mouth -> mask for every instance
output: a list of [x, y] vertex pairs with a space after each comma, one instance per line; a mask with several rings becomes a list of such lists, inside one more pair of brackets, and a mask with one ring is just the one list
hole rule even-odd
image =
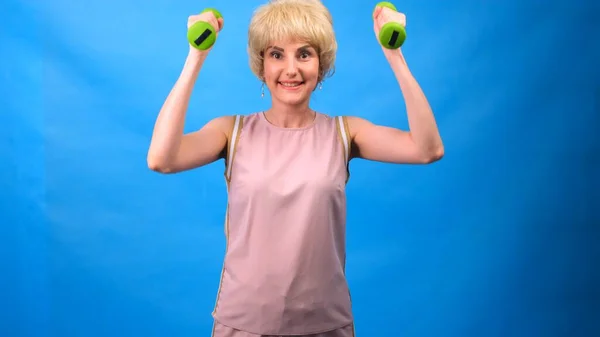
[[302, 81], [279, 81], [278, 84], [278, 86], [282, 87], [284, 90], [288, 90], [292, 91], [297, 90], [305, 83]]

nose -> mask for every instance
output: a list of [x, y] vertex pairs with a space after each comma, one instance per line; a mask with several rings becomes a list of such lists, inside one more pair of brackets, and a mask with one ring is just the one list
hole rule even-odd
[[287, 60], [285, 70], [286, 75], [291, 78], [295, 76], [297, 76], [296, 75], [298, 71], [297, 64], [297, 60], [293, 57], [289, 57]]

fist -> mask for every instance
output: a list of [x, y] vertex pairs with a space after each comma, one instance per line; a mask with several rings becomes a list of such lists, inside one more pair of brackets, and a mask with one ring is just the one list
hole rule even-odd
[[373, 13], [374, 27], [374, 31], [377, 38], [381, 29], [386, 23], [391, 22], [395, 22], [399, 23], [402, 27], [406, 27], [406, 16], [402, 13], [398, 12], [386, 7], [377, 6]]
[[[223, 28], [224, 22], [223, 18], [217, 19], [215, 15], [212, 11], [203, 11], [205, 12], [195, 15], [194, 15], [188, 17], [187, 27], [188, 29], [197, 22], [201, 21], [202, 22], [206, 22], [214, 28], [217, 37], [219, 33], [222, 28]], [[212, 46], [208, 49], [203, 52], [197, 49], [190, 45], [190, 53], [196, 56], [205, 55], [208, 51], [212, 49]]]
[[205, 12], [197, 15], [193, 15], [188, 17], [187, 27], [188, 29], [195, 23], [199, 21], [207, 22], [212, 25], [217, 33], [223, 28], [224, 22], [223, 18], [221, 18], [217, 19], [212, 11], [207, 11]]

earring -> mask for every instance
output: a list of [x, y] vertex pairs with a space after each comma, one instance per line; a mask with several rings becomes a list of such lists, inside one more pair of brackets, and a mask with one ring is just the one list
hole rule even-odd
[[322, 88], [322, 82], [320, 82], [319, 85], [319, 90], [323, 89]]
[[264, 81], [261, 86], [261, 98], [264, 98]]

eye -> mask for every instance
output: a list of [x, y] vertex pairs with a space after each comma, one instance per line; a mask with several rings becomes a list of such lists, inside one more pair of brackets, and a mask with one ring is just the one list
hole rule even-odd
[[282, 56], [281, 55], [280, 53], [276, 51], [272, 51], [270, 54], [270, 56], [276, 59], [278, 59]]
[[300, 54], [300, 58], [305, 59], [310, 57], [311, 55], [311, 53], [307, 51], [302, 51]]

